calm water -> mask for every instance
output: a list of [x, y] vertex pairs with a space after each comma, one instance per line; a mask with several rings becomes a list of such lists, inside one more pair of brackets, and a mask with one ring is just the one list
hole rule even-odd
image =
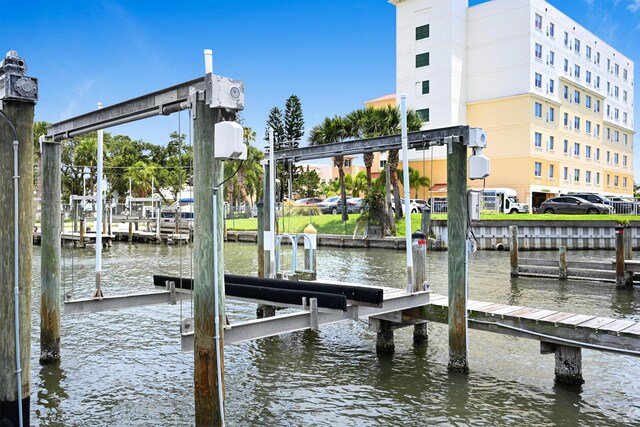
[[[447, 374], [447, 326], [431, 325], [429, 345], [413, 347], [410, 327], [396, 332], [396, 355], [379, 358], [375, 353], [375, 334], [367, 331], [363, 321], [323, 327], [319, 333], [303, 332], [226, 347], [225, 357], [228, 426], [282, 426], [527, 425], [640, 425], [640, 364], [637, 358], [583, 350], [583, 370], [586, 384], [576, 391], [554, 386], [554, 356], [540, 355], [538, 342], [470, 330], [469, 335], [471, 373], [467, 376]], [[34, 247], [33, 328], [31, 379], [32, 424], [47, 426], [187, 426], [193, 424], [193, 354], [180, 352], [179, 324], [182, 317], [191, 316], [190, 302], [171, 306], [157, 306], [77, 316], [62, 316], [62, 363], [56, 367], [39, 366], [39, 281], [40, 247]], [[470, 258], [470, 298], [488, 301], [640, 320], [639, 290], [616, 292], [611, 284], [533, 279], [510, 279], [507, 252], [478, 252]], [[191, 276], [191, 249], [187, 247], [124, 244], [105, 251], [103, 285], [106, 295], [152, 290], [151, 276], [158, 273]], [[405, 261], [404, 252], [379, 250], [319, 249], [319, 276], [328, 279], [402, 287]], [[93, 249], [63, 250], [65, 289], [79, 298], [93, 294]], [[225, 247], [226, 272], [254, 275], [257, 268], [255, 245], [228, 242]], [[433, 292], [446, 293], [446, 253], [431, 253], [429, 273]], [[256, 306], [227, 301], [230, 322], [252, 318]], [[614, 252], [570, 252], [569, 259], [612, 258]], [[533, 257], [555, 257], [554, 253], [536, 252]]]

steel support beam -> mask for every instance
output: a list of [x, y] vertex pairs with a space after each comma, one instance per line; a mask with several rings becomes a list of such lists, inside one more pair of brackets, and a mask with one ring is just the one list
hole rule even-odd
[[[277, 151], [274, 154], [275, 160], [281, 162], [286, 159], [295, 161], [308, 160], [332, 157], [338, 155], [350, 155], [359, 154], [367, 152], [378, 152], [392, 150], [401, 148], [401, 135], [387, 136], [329, 144], [293, 149]], [[409, 149], [426, 149], [434, 145], [444, 145], [444, 137], [464, 137], [468, 132], [469, 126], [463, 125], [437, 129], [414, 132], [408, 134], [408, 145]]]
[[159, 115], [167, 115], [185, 109], [189, 107], [190, 96], [198, 91], [205, 91], [205, 80], [203, 76], [171, 87], [132, 99], [53, 124], [48, 127], [48, 135], [58, 141], [93, 131], [127, 123]]
[[100, 299], [81, 299], [69, 301], [65, 301], [64, 306], [65, 314], [70, 314], [91, 313], [144, 306], [148, 305], [165, 304], [173, 304], [176, 299], [190, 299], [188, 294], [166, 291], [161, 292], [157, 292], [125, 295], [105, 297]]

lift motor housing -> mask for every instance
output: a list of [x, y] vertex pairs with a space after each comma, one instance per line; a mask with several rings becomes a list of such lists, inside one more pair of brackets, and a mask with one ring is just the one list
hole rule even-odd
[[12, 50], [7, 53], [5, 57], [0, 63], [0, 100], [11, 100], [35, 103], [38, 98], [38, 94], [37, 79], [25, 75], [27, 69], [26, 62], [20, 57], [16, 51]]

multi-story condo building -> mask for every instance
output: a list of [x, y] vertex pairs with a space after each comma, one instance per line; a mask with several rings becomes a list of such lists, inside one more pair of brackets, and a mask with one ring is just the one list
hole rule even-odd
[[[397, 94], [407, 93], [408, 104], [425, 119], [425, 128], [436, 128], [466, 123], [487, 130], [489, 146], [485, 153], [492, 161], [492, 172], [486, 183], [486, 187], [511, 187], [518, 191], [520, 199], [538, 205], [546, 198], [574, 191], [586, 191], [617, 195], [631, 195], [633, 191], [633, 104], [634, 65], [632, 61], [544, 0], [492, 0], [469, 8], [467, 0], [390, 0], [396, 6], [397, 42]], [[435, 150], [425, 153], [416, 152], [409, 155], [410, 166], [421, 170], [420, 162], [433, 160], [427, 171], [434, 185], [446, 183], [445, 152]]]

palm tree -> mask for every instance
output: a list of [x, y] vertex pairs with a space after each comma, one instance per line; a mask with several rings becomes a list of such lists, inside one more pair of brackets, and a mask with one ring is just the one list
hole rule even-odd
[[[310, 132], [309, 141], [311, 145], [321, 145], [341, 142], [347, 138], [346, 130], [348, 127], [344, 119], [338, 116], [334, 116], [334, 118], [325, 118], [322, 123], [312, 128]], [[342, 220], [347, 222], [348, 218], [346, 203], [346, 194], [344, 178], [344, 156], [340, 155], [334, 157], [334, 162], [339, 171], [340, 189], [342, 200]]]
[[358, 197], [364, 192], [369, 190], [370, 185], [367, 181], [367, 174], [363, 171], [359, 171], [356, 175], [353, 181], [352, 192], [352, 197]]
[[251, 141], [255, 141], [256, 137], [256, 132], [252, 131], [252, 129], [246, 126], [243, 130], [243, 141], [247, 148], [247, 159], [243, 162], [243, 166], [238, 170], [237, 179], [238, 186], [239, 186], [241, 201], [245, 203], [245, 206], [248, 214], [250, 212], [249, 199], [246, 187], [246, 177], [245, 164], [247, 165], [251, 162], [256, 160], [249, 158], [249, 147]]
[[[409, 167], [409, 187], [416, 190], [415, 198], [419, 198], [418, 191], [420, 187], [431, 187], [430, 177], [422, 176], [418, 170]], [[403, 171], [399, 169], [398, 174], [398, 178], [400, 182], [404, 185], [404, 180]]]

